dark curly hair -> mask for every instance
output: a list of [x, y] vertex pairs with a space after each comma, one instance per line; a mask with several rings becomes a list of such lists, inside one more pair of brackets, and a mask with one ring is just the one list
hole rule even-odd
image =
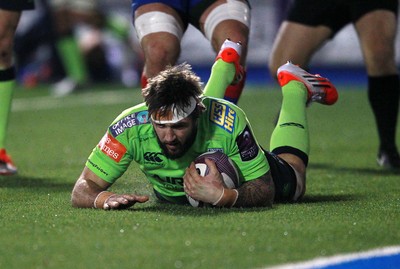
[[192, 97], [199, 101], [202, 94], [203, 94], [202, 83], [199, 76], [194, 73], [191, 66], [186, 63], [174, 66], [168, 66], [165, 70], [161, 71], [158, 75], [148, 80], [148, 84], [144, 91], [144, 97], [150, 115], [156, 112], [161, 116], [165, 116], [169, 111], [176, 107], [186, 107], [190, 105], [191, 99]]

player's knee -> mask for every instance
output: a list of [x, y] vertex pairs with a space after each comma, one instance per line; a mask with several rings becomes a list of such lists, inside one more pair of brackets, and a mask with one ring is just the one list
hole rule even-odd
[[295, 193], [292, 199], [293, 199], [293, 202], [298, 202], [304, 195], [306, 191], [306, 184], [305, 175], [298, 175], [297, 173], [296, 178], [297, 182], [296, 189]]
[[295, 186], [293, 195], [290, 198], [290, 202], [298, 202], [304, 196], [306, 189], [306, 167], [304, 163], [298, 158], [294, 156], [293, 157], [293, 158], [286, 159], [286, 160], [293, 170], [295, 178]]
[[145, 53], [146, 63], [165, 62], [167, 62], [168, 56], [170, 52], [170, 50], [163, 45], [162, 42], [151, 42], [151, 44], [148, 44], [145, 48]]
[[145, 56], [146, 74], [148, 77], [152, 77], [162, 70], [168, 65], [174, 65], [178, 57], [179, 53], [179, 47], [172, 49], [164, 45], [163, 42], [152, 42], [145, 47]]

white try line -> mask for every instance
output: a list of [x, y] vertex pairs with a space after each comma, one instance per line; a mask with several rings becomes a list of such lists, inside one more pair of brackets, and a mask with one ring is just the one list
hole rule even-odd
[[341, 264], [348, 262], [367, 259], [396, 255], [400, 255], [400, 246], [391, 246], [389, 247], [381, 248], [363, 252], [347, 254], [339, 255], [323, 258], [318, 258], [308, 261], [304, 262], [281, 265], [272, 267], [265, 267], [265, 269], [313, 269], [322, 268], [326, 266], [329, 266]]
[[61, 98], [54, 97], [50, 96], [22, 98], [14, 99], [12, 105], [12, 111], [15, 112], [33, 111], [42, 110], [47, 110], [63, 108], [76, 107], [98, 105], [104, 105], [121, 104], [125, 103], [135, 105], [137, 98], [134, 97], [138, 94], [134, 90], [130, 91], [124, 91], [108, 91], [85, 93], [72, 95]]

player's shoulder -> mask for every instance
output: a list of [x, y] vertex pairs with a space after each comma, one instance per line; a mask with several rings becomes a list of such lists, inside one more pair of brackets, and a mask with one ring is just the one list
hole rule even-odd
[[202, 101], [206, 108], [206, 112], [203, 117], [205, 121], [209, 122], [211, 126], [219, 127], [228, 132], [233, 133], [237, 129], [241, 129], [241, 125], [245, 124], [246, 120], [246, 116], [242, 109], [241, 109], [236, 105], [228, 101], [222, 99], [209, 97], [204, 97]]
[[212, 97], [205, 96], [201, 98], [204, 105], [205, 105], [207, 109], [215, 110], [222, 109], [227, 109], [229, 108], [230, 110], [239, 111], [242, 113], [244, 113], [242, 109], [240, 107], [233, 103], [229, 101], [223, 99]]
[[244, 111], [238, 106], [233, 103], [223, 99], [210, 97], [203, 97], [202, 101], [206, 108], [207, 113], [209, 117], [230, 116], [241, 117], [246, 116]]
[[145, 104], [141, 102], [141, 104], [125, 109], [122, 113], [120, 113], [112, 123], [109, 128], [110, 132], [117, 136], [125, 131], [134, 128], [132, 127], [137, 127], [150, 124], [149, 116], [147, 108]]

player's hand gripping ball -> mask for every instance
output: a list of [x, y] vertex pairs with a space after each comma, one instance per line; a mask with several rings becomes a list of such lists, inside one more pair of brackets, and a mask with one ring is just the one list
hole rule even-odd
[[[194, 160], [195, 166], [198, 172], [202, 176], [206, 176], [209, 172], [209, 168], [205, 162], [206, 158], [214, 161], [216, 165], [218, 170], [221, 174], [225, 183], [226, 187], [231, 189], [239, 187], [241, 183], [238, 171], [234, 163], [227, 155], [223, 153], [218, 151], [212, 152], [207, 152], [200, 155]], [[211, 206], [195, 199], [186, 194], [188, 200], [190, 204], [194, 207], [198, 207]]]

